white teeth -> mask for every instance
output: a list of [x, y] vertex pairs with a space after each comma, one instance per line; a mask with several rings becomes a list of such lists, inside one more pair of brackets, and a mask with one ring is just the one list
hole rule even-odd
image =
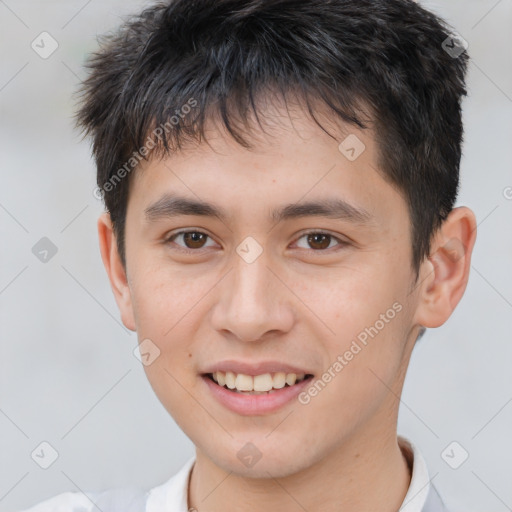
[[225, 374], [222, 372], [216, 372], [215, 375], [216, 375], [216, 379], [218, 383], [220, 386], [224, 386], [225, 384]]
[[296, 378], [297, 380], [297, 375], [294, 373], [290, 373], [292, 374], [286, 374], [286, 380], [285, 378], [286, 384], [291, 385], [295, 384]]
[[250, 392], [254, 392], [254, 394], [266, 392], [283, 388], [285, 385], [292, 386], [298, 382], [302, 381], [305, 377], [304, 373], [297, 374], [293, 373], [276, 372], [275, 374], [268, 373], [255, 376], [251, 376], [244, 374], [236, 374], [232, 372], [225, 372], [217, 371], [212, 374], [213, 380], [221, 386], [225, 386], [230, 389], [238, 391]]
[[[261, 375], [254, 376], [253, 381], [253, 391], [268, 391], [272, 389], [273, 385], [273, 380], [271, 375], [269, 373]], [[236, 387], [239, 389], [241, 388]]]
[[235, 382], [235, 386], [237, 390], [242, 391], [250, 391], [254, 390], [253, 385], [253, 377], [243, 374], [237, 374]]
[[274, 374], [273, 381], [273, 387], [276, 389], [280, 389], [284, 387], [286, 383], [286, 373], [282, 372], [279, 372]]
[[[225, 375], [225, 385], [230, 389], [234, 389], [235, 387], [235, 374], [232, 372], [226, 372]], [[221, 373], [223, 372], [217, 372], [217, 374]]]

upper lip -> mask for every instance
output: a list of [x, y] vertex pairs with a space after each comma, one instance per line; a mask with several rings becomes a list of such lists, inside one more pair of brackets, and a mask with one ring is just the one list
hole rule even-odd
[[279, 372], [301, 374], [312, 374], [312, 372], [305, 368], [277, 361], [267, 360], [269, 361], [251, 362], [252, 363], [233, 360], [225, 360], [220, 362], [211, 364], [202, 371], [203, 374], [213, 373], [217, 371], [230, 372], [252, 376], [268, 373], [275, 373]]

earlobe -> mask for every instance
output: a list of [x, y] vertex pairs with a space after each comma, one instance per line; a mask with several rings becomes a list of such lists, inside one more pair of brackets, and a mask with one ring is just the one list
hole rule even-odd
[[105, 212], [100, 215], [97, 224], [100, 249], [102, 260], [109, 279], [112, 290], [117, 304], [120, 311], [123, 324], [132, 331], [136, 331], [130, 290], [126, 273], [126, 270], [123, 265], [118, 251], [115, 234], [109, 212]]
[[431, 249], [431, 254], [423, 265], [423, 286], [420, 287], [419, 302], [416, 312], [416, 320], [418, 324], [428, 328], [438, 327], [445, 323], [463, 296], [469, 277], [472, 250], [476, 239], [476, 220], [473, 212], [468, 207], [459, 207], [452, 210], [438, 232]]

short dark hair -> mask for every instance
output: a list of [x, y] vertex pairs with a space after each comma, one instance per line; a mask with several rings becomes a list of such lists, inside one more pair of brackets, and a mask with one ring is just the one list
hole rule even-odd
[[454, 206], [458, 191], [463, 126], [460, 100], [466, 94], [465, 79], [468, 57], [465, 51], [456, 56], [445, 51], [445, 39], [455, 31], [442, 19], [411, 0], [172, 0], [155, 4], [134, 17], [127, 19], [117, 31], [102, 37], [99, 50], [91, 55], [86, 66], [91, 71], [82, 85], [77, 124], [92, 140], [92, 149], [97, 167], [97, 183], [114, 226], [121, 260], [126, 266], [124, 236], [130, 177], [122, 179], [141, 159], [139, 149], [150, 142], [162, 156], [179, 150], [186, 142], [206, 140], [204, 124], [215, 116], [221, 119], [230, 136], [245, 147], [250, 148], [248, 113], [254, 113], [258, 120], [259, 100], [272, 92], [280, 93], [285, 101], [293, 94], [303, 102], [312, 118], [328, 133], [314, 116], [319, 101], [333, 116], [365, 130], [364, 112], [374, 124], [380, 174], [404, 196], [410, 214], [412, 247], [411, 266], [418, 279], [419, 265], [430, 253], [432, 237]]

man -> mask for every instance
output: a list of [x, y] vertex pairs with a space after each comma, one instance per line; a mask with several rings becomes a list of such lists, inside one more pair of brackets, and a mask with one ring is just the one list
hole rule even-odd
[[34, 507], [33, 512], [56, 510], [133, 510], [185, 512], [333, 511], [428, 512], [447, 510], [428, 476], [428, 469], [416, 445], [396, 433], [399, 399], [413, 347], [428, 327], [439, 327], [448, 319], [465, 291], [476, 234], [475, 215], [466, 207], [453, 208], [457, 195], [463, 130], [461, 108], [468, 54], [449, 50], [457, 47], [445, 23], [413, 1], [283, 0], [176, 0], [155, 5], [124, 24], [91, 59], [77, 121], [93, 139], [98, 188], [108, 210], [98, 220], [101, 254], [124, 325], [137, 333], [146, 374], [158, 398], [196, 447], [196, 453], [174, 477], [144, 494], [124, 489], [89, 494], [64, 493]]

